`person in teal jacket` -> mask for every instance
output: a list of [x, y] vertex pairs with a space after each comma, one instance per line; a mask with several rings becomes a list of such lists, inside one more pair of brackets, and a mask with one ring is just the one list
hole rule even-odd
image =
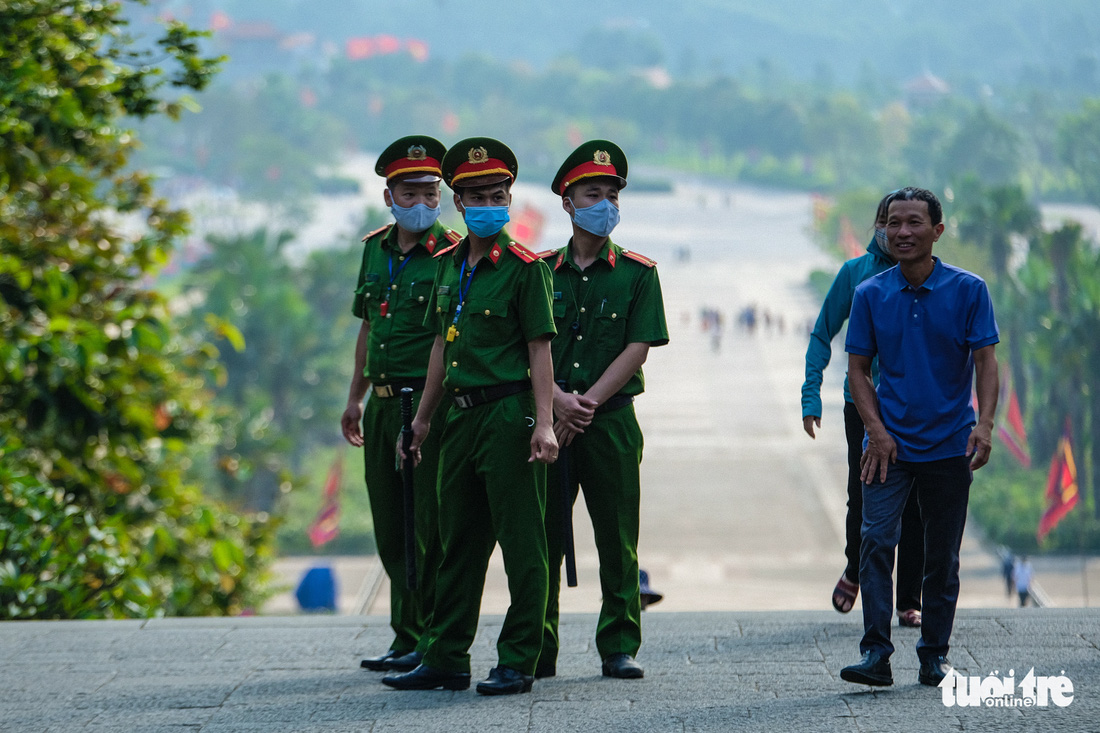
[[[856, 286], [865, 280], [896, 265], [889, 252], [885, 234], [886, 203], [889, 195], [880, 201], [876, 215], [875, 234], [867, 248], [867, 253], [844, 263], [830, 287], [811, 335], [806, 355], [805, 381], [802, 387], [802, 410], [804, 431], [815, 439], [815, 429], [821, 426], [822, 405], [820, 395], [823, 373], [831, 358], [831, 341], [841, 330], [849, 316]], [[847, 564], [833, 591], [832, 604], [840, 613], [849, 613], [858, 595], [862, 513], [862, 483], [860, 477], [860, 464], [865, 426], [851, 398], [847, 376], [844, 382], [844, 416], [849, 465], [845, 552]], [[898, 577], [896, 606], [900, 625], [921, 626], [921, 589], [924, 561], [924, 551], [919, 507], [911, 495], [902, 519], [902, 532], [898, 550]], [[873, 367], [877, 384], [877, 362]]]

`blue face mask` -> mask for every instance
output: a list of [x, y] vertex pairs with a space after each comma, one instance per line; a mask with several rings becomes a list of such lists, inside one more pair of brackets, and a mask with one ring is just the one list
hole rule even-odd
[[481, 238], [489, 238], [498, 234], [510, 220], [508, 206], [483, 206], [481, 207], [466, 207], [464, 213], [465, 222], [470, 232]]
[[390, 209], [398, 225], [405, 230], [413, 232], [424, 232], [433, 225], [440, 215], [440, 206], [431, 208], [421, 202], [407, 208], [399, 206], [395, 202]]
[[574, 202], [569, 198], [570, 202], [575, 207], [572, 217], [573, 222], [582, 229], [599, 237], [608, 237], [620, 221], [620, 209], [609, 200], [605, 198], [593, 206], [582, 208], [577, 208]]

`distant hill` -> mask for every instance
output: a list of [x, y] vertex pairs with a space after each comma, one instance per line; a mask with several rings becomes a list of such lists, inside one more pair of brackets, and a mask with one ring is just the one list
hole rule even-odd
[[[770, 74], [843, 85], [856, 84], [869, 75], [896, 83], [928, 71], [956, 85], [1002, 87], [1022, 79], [1094, 92], [1100, 88], [1100, 2], [1093, 0], [698, 0], [679, 2], [632, 0], [525, 2], [514, 0], [238, 0], [159, 0], [151, 12], [167, 12], [205, 28], [217, 12], [223, 34], [243, 36], [250, 42], [261, 42], [264, 31], [282, 34], [281, 50], [298, 49], [297, 58], [308, 61], [329, 40], [329, 52], [342, 52], [349, 38], [382, 35], [424, 41], [432, 57], [453, 58], [472, 51], [542, 67], [563, 55], [588, 57], [596, 65], [660, 62], [674, 76], [726, 73], [737, 75]], [[287, 59], [274, 53], [248, 56], [285, 67]], [[302, 34], [312, 34], [318, 45], [311, 52]], [[291, 44], [284, 38], [299, 33]]]

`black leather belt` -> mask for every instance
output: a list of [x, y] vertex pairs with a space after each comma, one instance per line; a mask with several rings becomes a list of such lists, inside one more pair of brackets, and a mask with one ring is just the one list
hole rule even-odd
[[603, 413], [618, 409], [630, 404], [634, 401], [634, 396], [625, 394], [616, 394], [601, 405], [596, 408], [595, 413]]
[[532, 389], [529, 379], [471, 390], [460, 394], [453, 395], [453, 400], [457, 407], [467, 409]]
[[426, 378], [417, 378], [419, 379], [399, 380], [390, 382], [382, 385], [376, 384], [372, 385], [372, 389], [375, 397], [382, 398], [389, 398], [400, 394], [401, 389], [408, 387], [415, 391], [419, 391], [423, 390], [426, 384]]

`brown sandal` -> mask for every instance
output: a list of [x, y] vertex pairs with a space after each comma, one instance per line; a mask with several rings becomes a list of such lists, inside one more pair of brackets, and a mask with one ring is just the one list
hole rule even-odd
[[898, 611], [897, 614], [899, 622], [899, 626], [914, 628], [920, 628], [922, 624], [921, 611], [916, 609], [910, 609], [903, 611]]
[[834, 589], [832, 597], [832, 605], [839, 613], [847, 613], [851, 611], [853, 607], [859, 591], [859, 585], [850, 581], [842, 574]]

